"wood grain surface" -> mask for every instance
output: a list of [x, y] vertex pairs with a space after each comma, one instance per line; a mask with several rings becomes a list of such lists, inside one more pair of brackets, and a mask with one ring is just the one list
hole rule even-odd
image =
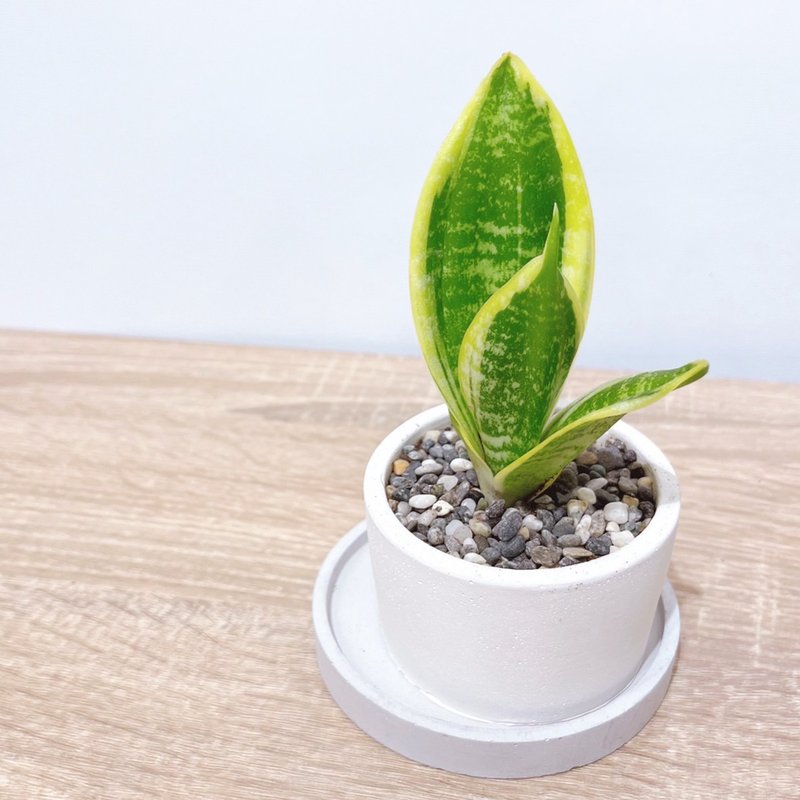
[[[800, 503], [800, 386], [705, 379], [631, 418], [667, 452], [682, 480], [684, 508], [671, 574], [683, 615], [682, 645], [676, 672], [665, 703], [644, 731], [621, 750], [598, 763], [555, 776], [521, 781], [475, 780], [416, 765], [377, 744], [353, 726], [330, 699], [317, 674], [310, 617], [311, 590], [317, 569], [329, 548], [362, 516], [360, 483], [367, 456], [383, 435], [404, 418], [440, 401], [420, 360], [405, 358], [10, 332], [0, 335], [0, 421], [3, 447], [0, 510], [0, 797], [16, 800], [122, 798], [321, 798], [719, 798], [787, 798], [800, 796], [800, 589]], [[578, 371], [569, 387], [576, 392], [608, 377], [607, 373]]]

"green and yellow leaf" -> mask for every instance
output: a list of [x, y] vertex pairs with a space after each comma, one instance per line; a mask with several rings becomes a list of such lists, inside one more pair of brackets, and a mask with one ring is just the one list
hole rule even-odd
[[559, 268], [560, 225], [558, 208], [554, 205], [552, 221], [543, 254], [533, 259], [492, 295], [478, 312], [464, 335], [459, 357], [459, 383], [467, 404], [475, 419], [486, 462], [495, 473], [527, 452], [538, 442], [565, 380], [577, 348], [578, 326], [574, 306]]
[[593, 221], [585, 182], [571, 139], [555, 106], [520, 60], [511, 54], [503, 56], [479, 87], [442, 146], [425, 183], [417, 209], [412, 234], [410, 276], [413, 315], [422, 350], [431, 373], [451, 411], [454, 422], [474, 457], [484, 457], [477, 421], [458, 381], [458, 358], [465, 333], [484, 304], [530, 262], [543, 252], [554, 205], [561, 211], [560, 265], [577, 324], [577, 340], [582, 335], [589, 309], [593, 272]]
[[494, 488], [508, 503], [529, 495], [535, 489], [545, 486], [554, 480], [566, 464], [577, 456], [625, 414], [649, 405], [674, 390], [697, 380], [708, 372], [708, 363], [702, 360], [689, 363], [677, 369], [651, 372], [612, 381], [598, 388], [564, 408], [546, 426], [543, 440], [529, 452], [495, 475]]

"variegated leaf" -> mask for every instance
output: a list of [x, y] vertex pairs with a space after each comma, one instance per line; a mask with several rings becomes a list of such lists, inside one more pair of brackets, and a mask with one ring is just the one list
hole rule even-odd
[[553, 481], [569, 461], [573, 459], [625, 414], [649, 405], [674, 390], [697, 380], [708, 372], [708, 362], [695, 361], [676, 369], [645, 373], [607, 383], [567, 406], [552, 419], [545, 429], [545, 439], [528, 453], [495, 475], [495, 490], [510, 503]]
[[543, 254], [530, 261], [488, 299], [476, 315], [464, 336], [459, 357], [459, 382], [466, 401], [475, 418], [486, 461], [495, 473], [527, 452], [537, 443], [565, 380], [577, 348], [578, 326], [574, 306], [559, 268], [560, 238], [559, 212], [556, 205]]
[[483, 456], [475, 417], [463, 398], [457, 375], [459, 351], [465, 332], [484, 303], [530, 260], [542, 253], [554, 204], [562, 210], [561, 269], [568, 282], [580, 339], [588, 313], [593, 273], [593, 222], [584, 178], [568, 133], [558, 111], [521, 61], [510, 53], [498, 61], [460, 117], [439, 152], [423, 188], [413, 226], [410, 270], [412, 306], [417, 332], [428, 367], [452, 413], [456, 425], [474, 457]]

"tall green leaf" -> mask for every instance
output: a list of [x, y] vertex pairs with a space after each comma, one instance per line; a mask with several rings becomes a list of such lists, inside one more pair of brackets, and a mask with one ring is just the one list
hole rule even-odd
[[554, 480], [564, 466], [578, 455], [625, 414], [649, 405], [674, 390], [697, 380], [708, 372], [708, 363], [702, 360], [689, 363], [677, 369], [651, 372], [609, 382], [572, 403], [556, 415], [547, 426], [544, 434], [546, 438], [529, 452], [495, 475], [494, 489], [509, 502], [519, 499]]
[[555, 106], [520, 60], [509, 53], [502, 57], [479, 87], [442, 146], [423, 187], [412, 231], [410, 278], [412, 306], [418, 337], [429, 369], [451, 411], [454, 423], [476, 459], [485, 456], [473, 411], [466, 402], [458, 378], [458, 358], [464, 334], [485, 302], [524, 266], [543, 251], [554, 204], [562, 210], [561, 269], [568, 284], [580, 339], [588, 314], [593, 272], [593, 223], [585, 181], [568, 132]]
[[459, 358], [459, 382], [467, 403], [474, 416], [487, 463], [495, 473], [530, 450], [538, 441], [566, 378], [577, 348], [578, 326], [574, 306], [559, 268], [560, 240], [559, 211], [555, 205], [550, 229], [543, 254], [530, 261], [488, 299], [478, 312], [464, 335]]

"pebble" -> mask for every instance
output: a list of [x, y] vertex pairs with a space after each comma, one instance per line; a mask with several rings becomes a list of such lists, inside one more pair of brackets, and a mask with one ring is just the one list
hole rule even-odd
[[606, 523], [605, 532], [612, 532], [619, 531], [620, 527], [618, 523], [613, 521]]
[[462, 543], [462, 550], [465, 555], [469, 553], [477, 553], [478, 549], [477, 545], [474, 539], [468, 536]]
[[590, 537], [587, 541], [583, 543], [585, 548], [586, 549], [596, 556], [600, 556], [608, 554], [611, 546], [611, 537], [605, 534], [599, 537]]
[[535, 533], [540, 531], [544, 527], [542, 521], [534, 515], [528, 513], [523, 519], [522, 523], [530, 532]]
[[618, 524], [625, 524], [628, 520], [628, 506], [622, 502], [610, 502], [603, 508], [605, 519], [609, 522], [615, 522]]
[[553, 535], [559, 538], [564, 535], [573, 533], [575, 529], [575, 520], [571, 517], [564, 517], [556, 523], [552, 530]]
[[[575, 529], [575, 534], [580, 538], [581, 544], [585, 544], [591, 535], [592, 516], [585, 514], [578, 522]], [[598, 532], [602, 533], [603, 528]]]
[[550, 530], [544, 529], [539, 534], [542, 541], [543, 545], [549, 547], [553, 547], [557, 545], [557, 538]]
[[576, 561], [590, 559], [594, 556], [590, 551], [582, 547], [567, 547], [563, 549], [563, 556], [567, 558], [573, 559]]
[[576, 459], [576, 463], [581, 466], [590, 467], [598, 462], [598, 458], [596, 453], [590, 450], [587, 450], [580, 454]]
[[432, 506], [432, 510], [440, 517], [448, 516], [453, 510], [453, 506], [449, 503], [441, 499]]
[[505, 503], [502, 499], [498, 499], [489, 504], [486, 510], [486, 515], [488, 519], [495, 523], [503, 516], [505, 509]]
[[476, 509], [476, 502], [473, 498], [467, 497], [462, 501], [461, 506], [463, 508], [471, 515], [473, 515]]
[[432, 459], [425, 459], [415, 470], [415, 474], [418, 476], [429, 474], [433, 474], [437, 475], [442, 473], [443, 469], [443, 465]]
[[417, 525], [428, 528], [436, 518], [436, 512], [431, 509], [427, 509], [418, 515]]
[[590, 531], [590, 535], [593, 536], [601, 535], [605, 531], [606, 523], [604, 512], [601, 508], [591, 515]]
[[443, 544], [445, 540], [445, 532], [440, 529], [442, 528], [432, 527], [427, 531], [427, 540], [430, 545], [437, 546]]
[[450, 466], [454, 472], [465, 472], [473, 468], [472, 462], [467, 459], [457, 457], [450, 462]]
[[461, 542], [453, 536], [445, 533], [444, 543], [448, 551], [452, 553], [460, 553], [461, 547]]
[[517, 533], [522, 526], [523, 518], [517, 509], [513, 508], [508, 510], [497, 524], [492, 528], [492, 534], [501, 541], [510, 541]]
[[536, 517], [542, 522], [542, 527], [551, 530], [555, 523], [555, 519], [552, 513], [546, 509], [538, 509], [535, 513]]
[[638, 493], [639, 488], [636, 481], [628, 477], [620, 477], [618, 484], [620, 491], [627, 495], [636, 496]]
[[410, 462], [404, 459], [396, 459], [393, 463], [393, 471], [394, 475], [398, 476], [402, 476], [408, 468], [410, 466]]
[[499, 550], [493, 547], [486, 547], [482, 552], [481, 550], [481, 555], [488, 564], [494, 565], [501, 557]]
[[570, 499], [567, 503], [566, 509], [567, 515], [577, 521], [583, 514], [586, 510], [587, 504], [583, 499]]
[[411, 510], [410, 504], [406, 500], [398, 503], [396, 511], [400, 515], [404, 517], [408, 515]]
[[472, 531], [474, 535], [481, 535], [488, 538], [492, 532], [491, 526], [487, 523], [474, 517], [468, 521], [469, 527]]
[[408, 502], [413, 509], [420, 510], [428, 509], [437, 502], [437, 497], [432, 494], [418, 494], [409, 498]]
[[584, 502], [586, 507], [596, 504], [596, 496], [594, 490], [585, 485], [576, 489], [575, 494], [576, 498]]
[[459, 482], [458, 476], [445, 474], [439, 477], [437, 483], [442, 486], [445, 491], [449, 491], [453, 489]]
[[603, 488], [608, 485], [608, 480], [604, 477], [598, 477], [588, 481], [584, 488], [590, 489], [593, 492]]
[[487, 538], [481, 535], [476, 534], [473, 538], [477, 546], [478, 552], [481, 552], [488, 547], [488, 543]]
[[558, 546], [563, 548], [572, 547], [581, 547], [584, 543], [579, 535], [575, 533], [568, 533], [558, 538]]
[[507, 541], [501, 541], [498, 548], [502, 556], [508, 559], [512, 559], [522, 554], [525, 550], [526, 542], [518, 535]]
[[562, 555], [561, 549], [554, 547], [538, 546], [531, 549], [529, 556], [534, 563], [549, 567], [554, 567], [559, 561]]
[[607, 444], [596, 449], [598, 463], [604, 467], [607, 471], [622, 468], [626, 464], [622, 453], [620, 449], [614, 445]]
[[487, 564], [486, 559], [481, 555], [475, 552], [468, 552], [463, 556], [463, 560], [466, 561], [477, 564]]
[[610, 534], [610, 542], [616, 547], [622, 548], [634, 540], [634, 534], [628, 531], [615, 531]]
[[469, 528], [464, 523], [459, 520], [454, 519], [446, 524], [445, 531], [448, 535], [454, 535], [463, 528], [467, 530], [461, 538], [460, 536], [461, 542], [470, 535]]

